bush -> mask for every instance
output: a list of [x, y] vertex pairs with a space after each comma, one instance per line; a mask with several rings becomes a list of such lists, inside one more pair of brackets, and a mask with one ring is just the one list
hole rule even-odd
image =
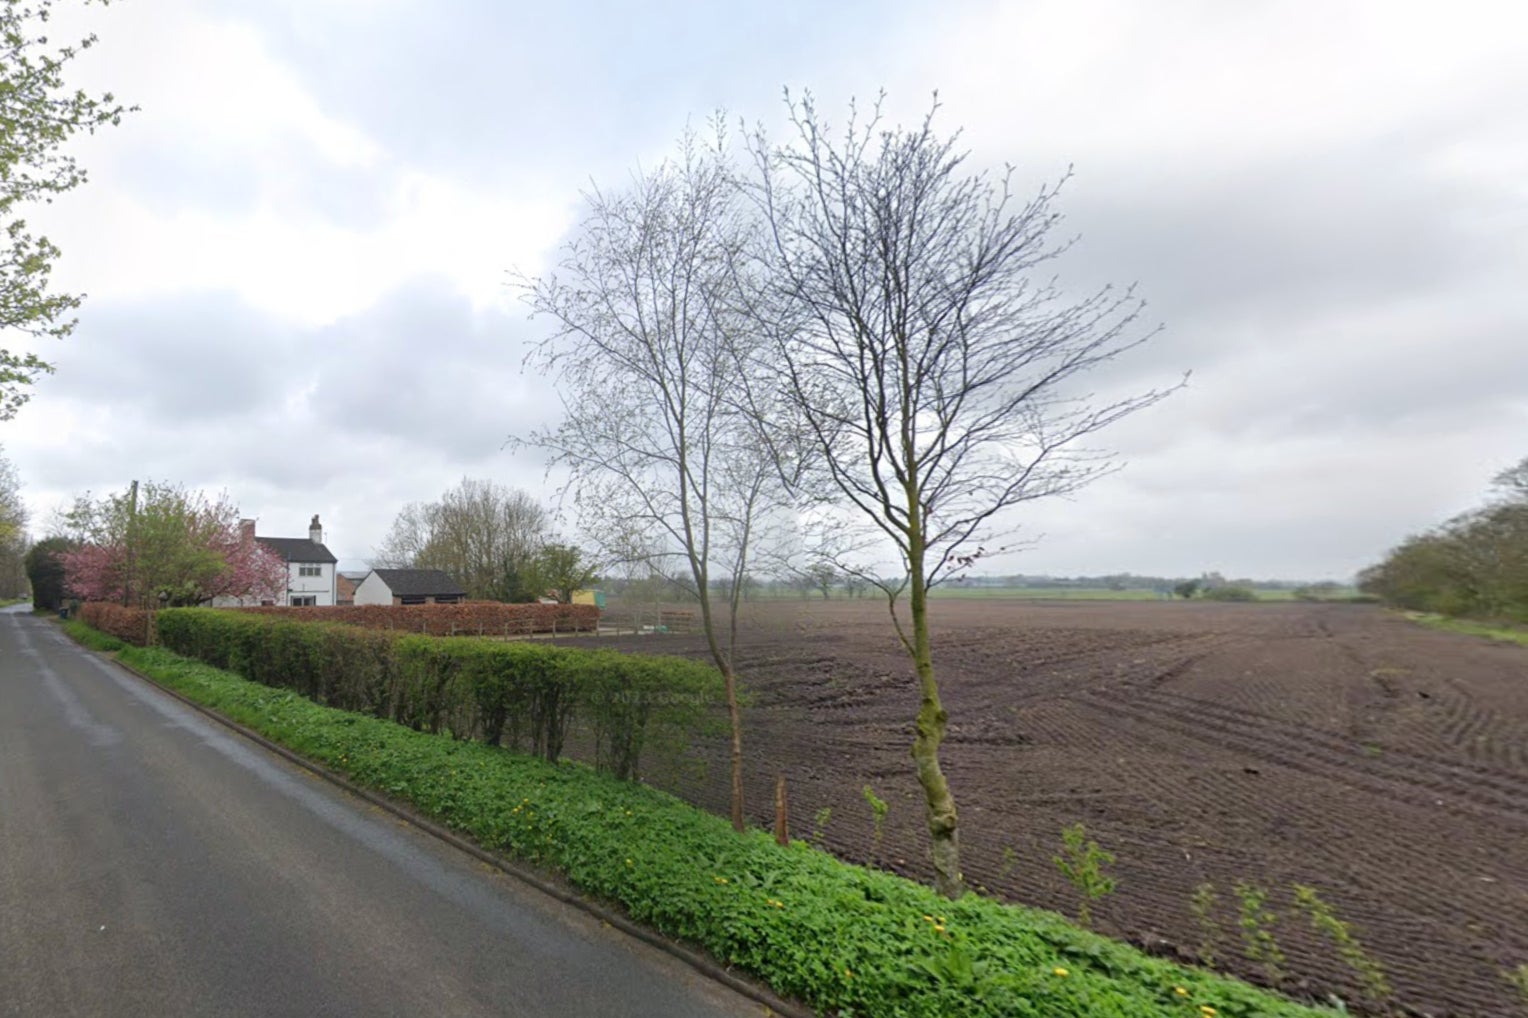
[[124, 642], [138, 646], [150, 644], [152, 624], [151, 613], [144, 609], [127, 607], [107, 602], [87, 602], [79, 608], [79, 618], [93, 628], [116, 637]]
[[598, 627], [600, 610], [594, 605], [553, 604], [509, 604], [487, 601], [472, 601], [459, 604], [326, 606], [316, 607], [265, 606], [236, 609], [241, 612], [297, 621], [338, 623], [366, 628], [438, 636], [509, 636], [556, 632], [561, 633], [594, 632]]
[[585, 724], [596, 746], [596, 766], [621, 778], [635, 779], [643, 749], [652, 736], [674, 745], [704, 720], [719, 694], [721, 679], [715, 669], [681, 658], [627, 655], [529, 642], [416, 636], [213, 609], [169, 609], [158, 613], [159, 640], [169, 649], [265, 685], [291, 689], [322, 704], [390, 719], [413, 729], [522, 748], [556, 762], [575, 719]]
[[1257, 595], [1252, 589], [1242, 586], [1229, 585], [1215, 587], [1204, 590], [1201, 596], [1206, 600], [1229, 602], [1248, 602], [1257, 600]]
[[1298, 1005], [1233, 980], [1145, 956], [1133, 948], [1078, 930], [1057, 916], [969, 895], [952, 903], [913, 881], [843, 863], [798, 841], [782, 850], [762, 831], [737, 836], [728, 823], [645, 786], [620, 782], [570, 764], [559, 766], [485, 746], [428, 735], [378, 720], [319, 707], [291, 692], [275, 691], [155, 649], [128, 649], [124, 659], [167, 685], [369, 787], [405, 800], [436, 820], [492, 849], [557, 870], [583, 891], [619, 905], [635, 920], [709, 950], [717, 958], [826, 1014], [920, 1018], [958, 1014], [975, 1018], [1154, 1018], [1209, 1013], [1231, 1018], [1314, 1018], [1331, 1013]]

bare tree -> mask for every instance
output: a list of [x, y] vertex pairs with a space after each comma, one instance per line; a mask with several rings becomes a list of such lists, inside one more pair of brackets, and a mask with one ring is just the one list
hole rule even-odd
[[[954, 139], [936, 136], [933, 123], [938, 103], [915, 129], [886, 128], [877, 103], [867, 121], [852, 112], [842, 133], [831, 136], [810, 99], [786, 96], [795, 130], [789, 144], [776, 148], [758, 131], [748, 139], [760, 175], [753, 193], [769, 228], [765, 259], [774, 290], [755, 306], [760, 328], [775, 338], [767, 356], [780, 368], [792, 411], [807, 426], [821, 466], [816, 484], [871, 528], [900, 562], [886, 581], [864, 565], [840, 564], [885, 592], [897, 634], [913, 666], [921, 697], [912, 752], [925, 797], [936, 889], [952, 898], [962, 892], [956, 804], [938, 759], [948, 720], [936, 679], [928, 620], [928, 591], [1013, 530], [1006, 511], [1030, 500], [1071, 493], [1112, 467], [1106, 460], [1077, 448], [1078, 441], [1164, 397], [1162, 390], [1097, 403], [1078, 390], [1073, 379], [1149, 338], [1134, 331], [1141, 305], [1129, 291], [1069, 300], [1034, 272], [1066, 249], [1050, 238], [1059, 218], [1053, 207], [1060, 185], [1042, 189], [1025, 203], [1013, 199], [1009, 173], [997, 178], [965, 170]], [[898, 599], [906, 590], [907, 619], [898, 613]]]
[[471, 598], [508, 601], [528, 598], [530, 577], [547, 531], [547, 513], [528, 493], [490, 481], [465, 478], [434, 503], [410, 503], [400, 511], [382, 545], [374, 552], [374, 566], [434, 568], [444, 570], [461, 584]]
[[779, 502], [778, 471], [741, 394], [758, 362], [738, 289], [747, 284], [736, 263], [742, 241], [738, 191], [718, 118], [715, 138], [705, 144], [688, 131], [676, 158], [636, 177], [622, 193], [589, 192], [585, 218], [556, 271], [524, 285], [533, 312], [555, 319], [559, 330], [534, 355], [558, 380], [566, 411], [561, 426], [529, 438], [570, 471], [569, 485], [582, 527], [612, 564], [640, 562], [696, 599], [709, 652], [724, 678], [731, 730], [731, 820], [739, 832], [744, 828], [742, 728], [734, 656], [743, 583], [772, 506]]

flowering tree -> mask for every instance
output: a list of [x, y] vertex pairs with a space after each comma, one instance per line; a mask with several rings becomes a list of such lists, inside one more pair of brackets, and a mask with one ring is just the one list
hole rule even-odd
[[140, 488], [136, 483], [127, 491], [97, 499], [83, 495], [65, 516], [66, 525], [81, 546], [63, 555], [66, 587], [78, 598], [151, 606], [162, 604], [177, 606], [204, 604], [217, 597], [242, 597], [276, 601], [286, 591], [287, 567], [280, 557], [239, 528], [239, 510], [223, 494], [211, 502], [200, 492], [189, 492], [178, 486], [149, 481]]

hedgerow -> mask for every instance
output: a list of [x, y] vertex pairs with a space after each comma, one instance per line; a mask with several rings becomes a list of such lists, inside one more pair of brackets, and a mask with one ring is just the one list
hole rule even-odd
[[630, 655], [550, 645], [542, 642], [417, 636], [211, 609], [170, 609], [158, 613], [158, 636], [164, 647], [266, 685], [288, 688], [320, 703], [396, 721], [412, 729], [521, 748], [556, 762], [573, 723], [583, 724], [595, 746], [597, 767], [622, 778], [636, 778], [643, 748], [655, 737], [672, 746], [707, 721], [711, 705], [719, 702], [721, 678], [714, 669], [687, 659]]
[[80, 606], [78, 617], [88, 625], [99, 631], [112, 635], [125, 642], [141, 646], [151, 642], [152, 620], [151, 614], [145, 609], [128, 607], [108, 602], [86, 602]]
[[1289, 1018], [1326, 1014], [1211, 973], [1177, 966], [1073, 927], [1061, 917], [969, 895], [953, 903], [906, 879], [844, 863], [798, 841], [783, 850], [761, 831], [737, 836], [727, 822], [646, 786], [616, 780], [579, 765], [548, 761], [410, 729], [378, 718], [319, 706], [293, 691], [270, 688], [157, 648], [126, 648], [122, 659], [166, 685], [362, 784], [404, 801], [492, 850], [560, 872], [579, 889], [624, 908], [633, 919], [704, 948], [720, 959], [825, 1013], [849, 1018], [962, 1016], [1042, 1018], [1205, 1018]]
[[307, 606], [303, 607], [279, 606], [244, 607], [232, 610], [298, 621], [319, 621], [437, 636], [507, 636], [552, 633], [594, 632], [599, 626], [600, 611], [595, 605], [573, 604], [516, 604], [488, 601], [470, 601], [456, 604]]

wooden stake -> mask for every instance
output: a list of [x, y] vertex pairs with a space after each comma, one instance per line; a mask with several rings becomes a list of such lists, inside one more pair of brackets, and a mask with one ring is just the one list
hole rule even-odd
[[775, 841], [782, 847], [788, 847], [789, 843], [788, 824], [788, 812], [785, 776], [781, 775], [777, 777], [775, 795]]

